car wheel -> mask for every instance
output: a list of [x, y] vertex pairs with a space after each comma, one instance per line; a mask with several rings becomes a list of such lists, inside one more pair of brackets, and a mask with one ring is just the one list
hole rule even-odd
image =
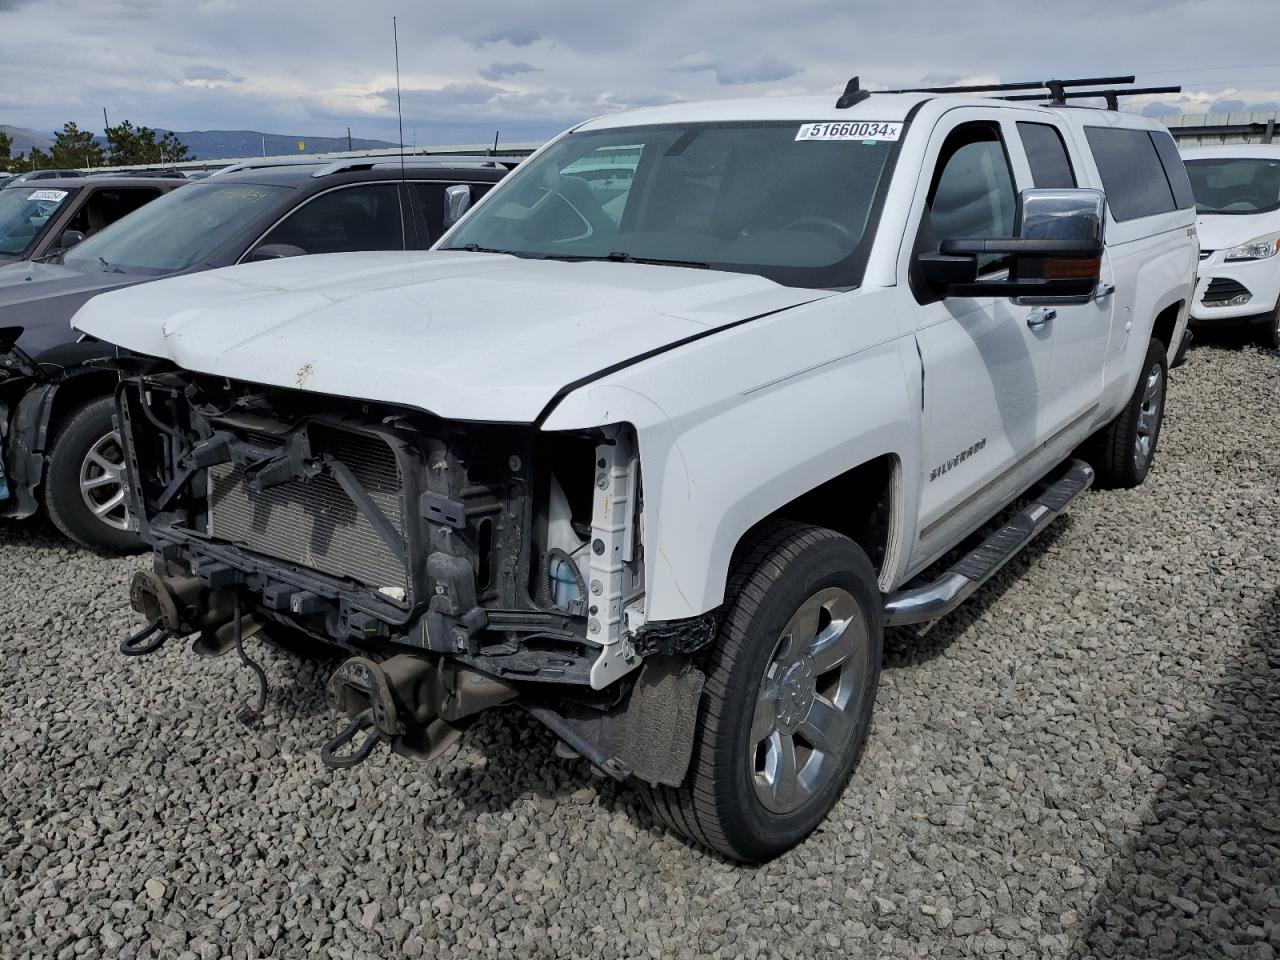
[[1272, 350], [1280, 350], [1280, 302], [1268, 321], [1263, 327], [1260, 339], [1263, 347]]
[[1099, 439], [1100, 449], [1097, 466], [1097, 482], [1100, 487], [1131, 488], [1140, 485], [1146, 478], [1154, 460], [1164, 414], [1168, 383], [1166, 349], [1160, 341], [1153, 339], [1150, 343], [1138, 382], [1124, 410], [1102, 433]]
[[720, 633], [711, 649], [693, 752], [685, 782], [678, 788], [638, 784], [653, 810], [673, 830], [732, 859], [753, 862], [768, 860], [800, 842], [816, 828], [838, 800], [866, 743], [880, 675], [883, 626], [882, 602], [873, 568], [862, 549], [841, 534], [812, 526], [780, 522], [769, 526], [734, 566]]
[[61, 532], [80, 544], [103, 552], [120, 553], [141, 549], [142, 543], [132, 529], [125, 488], [125, 467], [123, 450], [112, 420], [114, 405], [112, 398], [102, 397], [85, 403], [66, 420], [55, 436], [46, 464], [45, 503], [51, 519]]

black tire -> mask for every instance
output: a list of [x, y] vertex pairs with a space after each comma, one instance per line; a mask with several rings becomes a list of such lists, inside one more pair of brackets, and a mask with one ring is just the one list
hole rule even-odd
[[[829, 530], [791, 522], [770, 523], [736, 561], [727, 589], [726, 608], [718, 637], [708, 652], [707, 675], [689, 771], [679, 788], [636, 783], [655, 814], [674, 831], [729, 858], [750, 862], [766, 861], [799, 843], [820, 824], [842, 793], [866, 742], [881, 670], [883, 610], [875, 573], [864, 552], [848, 538]], [[773, 740], [752, 742], [753, 719], [767, 682], [782, 687], [765, 676], [788, 641], [783, 632], [806, 603], [829, 593], [852, 598], [860, 624], [850, 615], [847, 620], [859, 631], [855, 639], [861, 652], [847, 663], [858, 693], [843, 716], [848, 729], [828, 755], [814, 748], [807, 756], [820, 761], [818, 784], [797, 809], [781, 813], [767, 808], [758, 791], [769, 789], [757, 768], [762, 749], [770, 751]], [[802, 730], [794, 731], [795, 744], [801, 744]], [[828, 708], [841, 695], [823, 701]], [[778, 710], [785, 710], [781, 693]], [[823, 677], [815, 677], [820, 691]]]
[[[1134, 391], [1122, 412], [1098, 437], [1096, 483], [1100, 488], [1133, 488], [1144, 482], [1154, 461], [1167, 398], [1168, 372], [1166, 348], [1159, 340], [1151, 339]], [[1147, 442], [1144, 447], [1139, 441], [1145, 438]], [[1151, 394], [1154, 377], [1155, 394]]]
[[1270, 316], [1268, 321], [1259, 329], [1259, 342], [1264, 349], [1280, 350], [1280, 302]]
[[109, 480], [101, 487], [82, 492], [82, 469], [89, 471], [89, 481], [104, 477], [107, 472], [89, 461], [90, 454], [101, 453], [100, 445], [115, 434], [112, 418], [115, 403], [109, 396], [85, 402], [65, 420], [56, 434], [46, 462], [44, 499], [50, 518], [60, 531], [76, 542], [100, 552], [115, 554], [139, 551], [143, 545], [135, 532], [112, 525], [111, 521], [119, 521], [122, 512], [116, 507], [107, 514], [108, 521], [99, 518], [85, 501], [85, 495], [105, 503], [112, 500], [114, 487]]

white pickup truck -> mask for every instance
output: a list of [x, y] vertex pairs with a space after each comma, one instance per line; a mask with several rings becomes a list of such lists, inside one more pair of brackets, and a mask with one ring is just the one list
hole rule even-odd
[[132, 584], [132, 603], [151, 623], [121, 646], [135, 655], [185, 635], [203, 655], [240, 650], [257, 631], [302, 633], [352, 652], [330, 681], [331, 700], [351, 721], [321, 752], [331, 767], [357, 764], [381, 743], [417, 759], [439, 756], [482, 709], [519, 705], [610, 776], [632, 779], [674, 829], [735, 859], [764, 860], [804, 839], [841, 795], [868, 734], [886, 624], [918, 622], [951, 611], [1094, 481], [1134, 487], [1152, 467], [1164, 408], [1167, 370], [1182, 343], [1198, 260], [1193, 201], [1173, 140], [1156, 122], [1116, 111], [928, 92], [865, 93], [853, 81], [842, 98], [769, 99], [672, 105], [585, 122], [549, 143], [474, 207], [431, 251], [318, 256], [228, 268], [106, 294], [85, 305], [73, 325], [120, 348], [118, 408], [134, 511], [156, 563]]

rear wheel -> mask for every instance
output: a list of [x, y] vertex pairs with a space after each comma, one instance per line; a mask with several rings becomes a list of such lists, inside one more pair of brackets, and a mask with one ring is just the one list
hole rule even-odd
[[1138, 486], [1145, 480], [1153, 463], [1163, 419], [1167, 388], [1167, 368], [1166, 347], [1154, 338], [1150, 343], [1137, 384], [1124, 410], [1100, 435], [1097, 477], [1099, 486], [1126, 488]]
[[880, 674], [883, 625], [881, 599], [872, 565], [857, 544], [832, 531], [795, 523], [772, 524], [736, 566], [729, 585], [723, 628], [712, 649], [692, 758], [684, 784], [677, 788], [640, 786], [655, 812], [674, 830], [729, 857], [746, 861], [764, 861], [796, 845], [815, 829], [838, 800], [865, 745]]
[[122, 445], [112, 422], [114, 403], [109, 396], [85, 403], [68, 418], [56, 435], [50, 451], [46, 468], [45, 501], [50, 517], [59, 530], [78, 543], [103, 552], [117, 553], [140, 549], [140, 540], [132, 530], [125, 488], [125, 463]]

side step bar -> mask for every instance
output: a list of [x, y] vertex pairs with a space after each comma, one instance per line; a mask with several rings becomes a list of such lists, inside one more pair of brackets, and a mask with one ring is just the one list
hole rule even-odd
[[887, 597], [884, 607], [886, 625], [901, 625], [923, 622], [950, 613], [987, 581], [1052, 522], [1072, 500], [1091, 486], [1094, 479], [1094, 470], [1089, 464], [1077, 459], [1070, 462], [1065, 472], [1041, 492], [1035, 500], [958, 561], [937, 579], [920, 587], [900, 590]]

